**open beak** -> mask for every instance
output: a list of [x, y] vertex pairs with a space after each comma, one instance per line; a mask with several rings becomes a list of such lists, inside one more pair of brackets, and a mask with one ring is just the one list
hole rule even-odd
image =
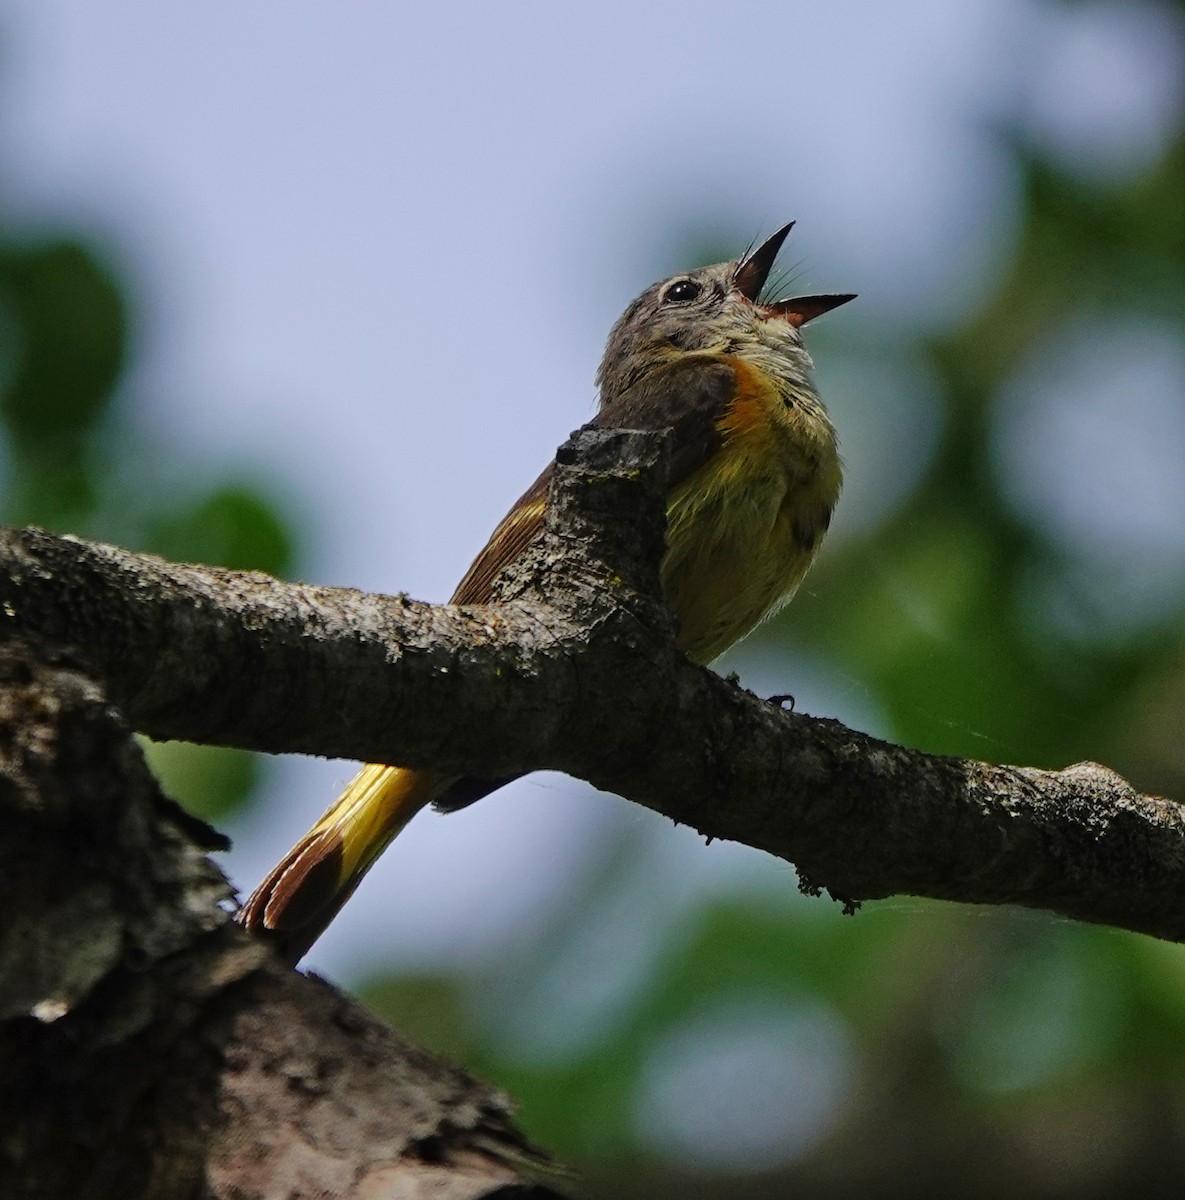
[[[733, 278], [733, 286], [747, 299], [756, 304], [783, 243], [795, 223], [791, 221], [777, 231], [747, 257], [737, 269]], [[855, 294], [831, 294], [792, 298], [761, 306], [766, 315], [781, 317], [797, 328], [815, 318], [855, 298]]]
[[795, 223], [791, 221], [772, 235], [760, 246], [737, 268], [733, 280], [733, 286], [748, 300], [755, 303], [766, 282], [780, 248]]
[[794, 327], [801, 327], [811, 320], [856, 298], [856, 293], [805, 296], [786, 299], [769, 305], [763, 306], [767, 314], [784, 318]]

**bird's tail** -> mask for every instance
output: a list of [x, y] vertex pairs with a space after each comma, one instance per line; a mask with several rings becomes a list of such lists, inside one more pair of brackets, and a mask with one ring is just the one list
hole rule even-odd
[[378, 765], [365, 765], [334, 803], [267, 876], [246, 901], [236, 920], [247, 929], [268, 938], [292, 964], [302, 957], [334, 918], [378, 856], [416, 814], [449, 786], [452, 776]]

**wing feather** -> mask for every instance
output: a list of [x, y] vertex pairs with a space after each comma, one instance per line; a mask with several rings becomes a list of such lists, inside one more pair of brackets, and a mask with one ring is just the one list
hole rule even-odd
[[[706, 462], [722, 443], [719, 425], [738, 389], [735, 367], [725, 358], [693, 354], [649, 374], [618, 395], [605, 401], [592, 423], [603, 428], [675, 429], [670, 486], [680, 483]], [[542, 528], [552, 468], [550, 464], [504, 517], [455, 590], [452, 604], [481, 604], [489, 601], [495, 576], [527, 547]]]
[[488, 604], [492, 591], [493, 581], [500, 571], [521, 553], [542, 528], [547, 492], [552, 472], [550, 464], [504, 517], [455, 590], [451, 602], [455, 604]]

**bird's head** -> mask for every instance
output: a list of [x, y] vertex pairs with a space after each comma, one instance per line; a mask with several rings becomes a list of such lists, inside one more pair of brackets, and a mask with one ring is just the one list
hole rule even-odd
[[597, 378], [603, 397], [619, 394], [640, 378], [678, 355], [697, 352], [735, 354], [760, 360], [768, 369], [781, 370], [792, 376], [805, 376], [811, 366], [800, 336], [801, 327], [814, 318], [855, 298], [853, 294], [814, 295], [762, 302], [760, 297], [782, 244], [794, 223], [788, 223], [745, 257], [679, 274], [648, 287], [628, 308], [612, 329]]

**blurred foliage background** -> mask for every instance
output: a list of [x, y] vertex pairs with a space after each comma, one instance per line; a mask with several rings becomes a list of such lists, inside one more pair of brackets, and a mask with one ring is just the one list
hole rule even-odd
[[[606, 1196], [956, 1195], [1069, 1196], [1179, 1194], [1185, 1174], [1185, 951], [1144, 938], [1020, 913], [908, 902], [871, 905], [853, 918], [785, 887], [655, 900], [653, 841], [627, 830], [604, 846], [528, 939], [464, 973], [393, 974], [377, 960], [360, 990], [371, 1005], [410, 1035], [502, 1085], [518, 1099], [527, 1131], [586, 1171], [589, 1192]], [[1185, 256], [1185, 132], [1140, 175], [1089, 180], [1045, 156], [1019, 129], [997, 131], [1023, 178], [1023, 233], [991, 296], [955, 328], [928, 334], [903, 321], [861, 324], [856, 306], [810, 332], [822, 387], [853, 455], [875, 477], [879, 440], [906, 435], [908, 471], [850, 487], [851, 515], [794, 605], [736, 655], [753, 686], [822, 675], [857, 696], [875, 732], [932, 751], [1053, 767], [1090, 757], [1116, 768], [1141, 789], [1185, 800]], [[11, 227], [0, 229], [0, 416], [3, 422], [3, 517], [164, 554], [291, 576], [300, 561], [294, 522], [263, 482], [174, 459], [120, 402], [119, 381], [135, 351], [136, 292], [106, 246]], [[259, 764], [241, 753], [174, 745], [149, 750], [170, 791], [215, 821], [250, 802]], [[685, 264], [735, 253], [688, 228]], [[649, 939], [634, 928], [657, 904], [666, 908]], [[878, 517], [872, 486], [899, 496]]]
[[[47, 236], [0, 228], [0, 419], [3, 423], [3, 520], [9, 525], [34, 525], [106, 541], [172, 558], [288, 575], [294, 564], [294, 540], [286, 519], [260, 483], [249, 479], [218, 479], [154, 442], [119, 401], [118, 385], [133, 350], [134, 297], [119, 270], [98, 247], [86, 245], [66, 231]], [[175, 797], [213, 821], [247, 800], [258, 782], [258, 759], [237, 750], [144, 742], [156, 772]]]

